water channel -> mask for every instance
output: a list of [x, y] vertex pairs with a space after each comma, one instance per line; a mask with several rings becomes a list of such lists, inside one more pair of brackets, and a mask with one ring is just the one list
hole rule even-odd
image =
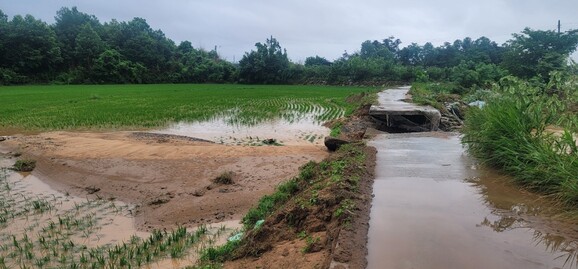
[[[368, 268], [544, 268], [577, 268], [576, 253], [578, 238], [577, 217], [562, 211], [546, 199], [537, 195], [522, 191], [511, 183], [507, 177], [479, 165], [466, 153], [461, 144], [459, 134], [434, 132], [429, 133], [380, 134], [370, 144], [378, 150], [373, 202], [371, 213], [368, 248]], [[405, 95], [405, 91], [384, 91], [379, 98], [381, 102], [403, 99]]]

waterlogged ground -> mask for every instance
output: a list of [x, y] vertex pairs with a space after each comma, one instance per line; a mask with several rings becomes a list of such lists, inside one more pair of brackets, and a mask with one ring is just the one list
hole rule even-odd
[[464, 151], [457, 135], [441, 133], [424, 133], [420, 134], [381, 134], [370, 143], [378, 149], [374, 195], [370, 225], [368, 249], [368, 268], [572, 268], [577, 268], [576, 252], [578, 245], [578, 217], [565, 213], [542, 197], [522, 191], [509, 183], [509, 179], [476, 164]]
[[[478, 165], [464, 150], [456, 133], [430, 133], [394, 134], [378, 134], [370, 144], [378, 150], [368, 245], [368, 268], [390, 268], [394, 269], [417, 268], [574, 268], [578, 267], [577, 253], [578, 245], [578, 214], [563, 210], [547, 198], [526, 192], [513, 185], [511, 179]], [[387, 93], [380, 93], [379, 100], [382, 104], [404, 105], [406, 87]]]
[[323, 138], [329, 134], [329, 129], [316, 120], [315, 116], [323, 112], [323, 108], [317, 108], [315, 112], [305, 113], [296, 115], [290, 118], [278, 118], [273, 120], [269, 120], [249, 125], [242, 125], [230, 122], [230, 118], [222, 118], [201, 122], [193, 122], [189, 123], [185, 122], [174, 124], [165, 129], [154, 131], [156, 133], [178, 135], [200, 138], [221, 144], [230, 145], [238, 145], [261, 146], [272, 142], [279, 145], [323, 145]]
[[[6, 178], [13, 186], [3, 194], [13, 205], [17, 213], [7, 223], [0, 236], [5, 264], [12, 265], [69, 267], [75, 264], [128, 264], [150, 268], [182, 268], [195, 263], [199, 252], [209, 244], [220, 242], [239, 226], [239, 220], [261, 196], [271, 193], [278, 184], [296, 175], [300, 166], [311, 160], [319, 161], [329, 155], [321, 142], [330, 131], [315, 117], [327, 112], [320, 108], [250, 125], [238, 125], [225, 118], [199, 123], [181, 123], [164, 130], [148, 132], [51, 132], [10, 137], [0, 144], [0, 149], [5, 156], [20, 155], [21, 159], [37, 160], [37, 166], [31, 175], [8, 173]], [[231, 172], [233, 184], [222, 184], [212, 181], [225, 172]], [[216, 228], [196, 230], [199, 225]], [[10, 198], [15, 191], [24, 195]], [[186, 226], [187, 231], [176, 230]], [[14, 162], [16, 158], [10, 158], [7, 162]], [[154, 247], [148, 240], [155, 240]], [[159, 234], [154, 230], [167, 231]]]
[[4, 156], [0, 161], [0, 268], [114, 268], [120, 266], [126, 266], [150, 268], [181, 268], [195, 263], [200, 253], [204, 248], [220, 243], [239, 227], [238, 221], [233, 221], [194, 228], [189, 228], [189, 232], [183, 227], [167, 231], [140, 232], [136, 229], [134, 215], [136, 210], [135, 206], [116, 201], [90, 198], [83, 198], [56, 191], [29, 173], [17, 173], [8, 169], [14, 163], [15, 159]]

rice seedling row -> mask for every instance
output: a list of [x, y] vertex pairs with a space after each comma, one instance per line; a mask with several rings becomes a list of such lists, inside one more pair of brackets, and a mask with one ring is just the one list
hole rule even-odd
[[3, 104], [0, 108], [0, 127], [30, 130], [96, 129], [158, 128], [166, 126], [171, 123], [182, 122], [198, 122], [221, 118], [227, 118], [231, 124], [255, 125], [267, 120], [281, 118], [285, 115], [291, 115], [290, 119], [296, 121], [303, 117], [311, 117], [320, 122], [330, 120], [352, 111], [354, 105], [344, 101], [349, 95], [370, 91], [371, 88], [315, 86], [257, 86], [235, 85], [103, 85], [97, 86], [83, 85], [81, 86], [25, 86], [0, 88], [0, 99]]
[[125, 241], [100, 240], [106, 236], [103, 231], [108, 226], [113, 226], [115, 217], [130, 215], [134, 208], [117, 202], [100, 199], [82, 199], [60, 195], [36, 195], [21, 186], [20, 182], [8, 179], [13, 174], [3, 167], [0, 171], [0, 217], [3, 221], [0, 225], [0, 268], [133, 268], [167, 259], [177, 259], [188, 258], [192, 260], [207, 248], [212, 246], [221, 235], [227, 230], [224, 226], [216, 229], [204, 226], [190, 232], [184, 227], [179, 227], [172, 231], [153, 231], [150, 235], [141, 237], [134, 235]]

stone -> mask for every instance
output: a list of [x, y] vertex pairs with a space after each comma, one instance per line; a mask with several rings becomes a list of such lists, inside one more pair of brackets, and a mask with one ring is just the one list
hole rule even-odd
[[350, 143], [349, 141], [333, 137], [325, 137], [324, 142], [325, 145], [329, 151], [335, 151], [341, 146], [345, 144], [349, 144]]

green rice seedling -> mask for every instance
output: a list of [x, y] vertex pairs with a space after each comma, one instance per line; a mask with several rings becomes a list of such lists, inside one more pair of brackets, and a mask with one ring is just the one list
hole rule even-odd
[[[79, 85], [75, 86], [38, 86], [4, 87], [0, 90], [0, 97], [5, 104], [0, 109], [0, 125], [16, 128], [32, 130], [147, 128], [158, 128], [173, 122], [193, 122], [228, 117], [231, 124], [253, 125], [270, 119], [279, 118], [287, 111], [297, 110], [295, 121], [308, 114], [322, 113], [316, 117], [321, 120], [326, 120], [340, 116], [351, 110], [356, 105], [345, 102], [346, 97], [355, 94], [370, 91], [371, 88], [315, 86], [257, 86], [247, 89], [241, 85], [113, 85], [105, 86]], [[115, 96], [111, 98], [101, 98], [95, 103], [91, 96]]]

